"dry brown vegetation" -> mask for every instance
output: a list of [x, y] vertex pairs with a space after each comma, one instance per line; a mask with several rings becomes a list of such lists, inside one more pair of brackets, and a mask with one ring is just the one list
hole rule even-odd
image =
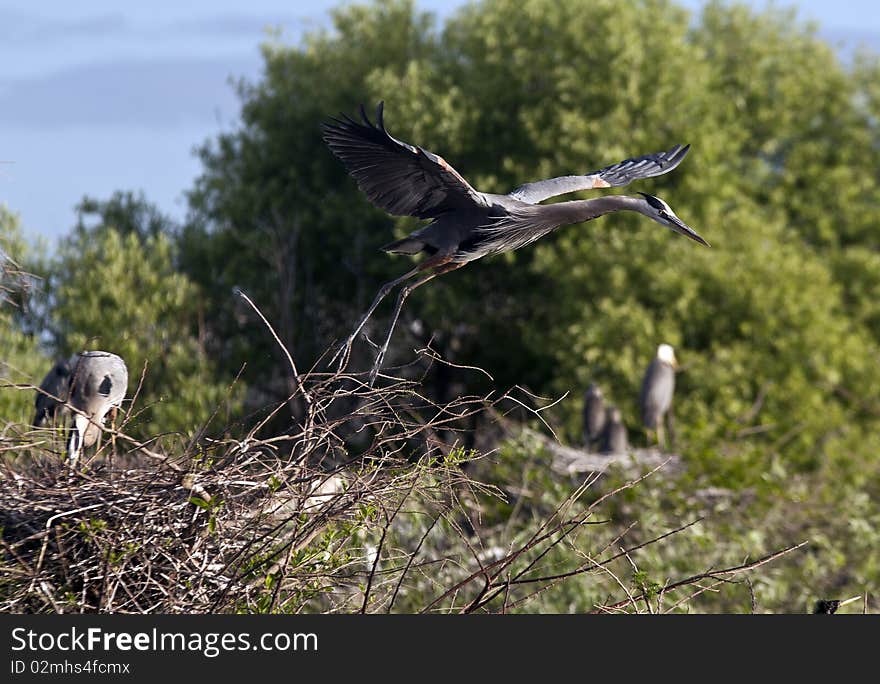
[[[550, 467], [580, 450], [563, 448], [552, 438], [522, 425], [524, 416], [541, 426], [541, 408], [520, 388], [501, 396], [465, 396], [441, 405], [421, 394], [419, 381], [383, 376], [380, 387], [370, 388], [360, 374], [299, 373], [288, 355], [295, 392], [287, 401], [267, 411], [242, 437], [211, 438], [203, 434], [171, 449], [130, 439], [123, 425], [75, 472], [67, 466], [51, 431], [36, 433], [9, 425], [0, 445], [5, 452], [0, 477], [0, 523], [3, 529], [3, 557], [0, 563], [0, 611], [15, 612], [209, 613], [214, 612], [501, 612], [528, 609], [534, 598], [565, 582], [586, 576], [611, 587], [594, 611], [649, 612], [680, 609], [690, 599], [794, 549], [797, 545], [735, 567], [701, 571], [665, 585], [651, 584], [639, 574], [635, 552], [683, 532], [696, 521], [637, 542], [625, 541], [633, 525], [623, 530], [602, 515], [604, 503], [668, 466], [670, 460], [649, 452], [616, 459], [632, 474], [610, 490], [599, 483], [611, 459], [571, 476], [571, 493], [552, 509], [538, 505], [515, 486], [490, 484], [494, 453], [510, 438], [532, 440]], [[288, 433], [267, 435], [266, 427], [280, 412], [292, 410], [297, 417]], [[481, 452], [461, 448], [472, 441], [477, 425]], [[433, 352], [422, 350], [429, 363], [443, 363]], [[581, 466], [592, 458], [582, 452]]]

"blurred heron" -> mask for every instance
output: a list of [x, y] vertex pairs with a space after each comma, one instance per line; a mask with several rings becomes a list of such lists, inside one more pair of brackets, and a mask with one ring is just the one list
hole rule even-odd
[[606, 421], [606, 413], [603, 393], [596, 383], [590, 383], [584, 396], [583, 411], [583, 439], [585, 448], [590, 449], [601, 437]]
[[40, 385], [35, 398], [35, 416], [33, 420], [33, 427], [40, 427], [48, 423], [53, 423], [67, 413], [66, 404], [68, 397], [71, 372], [75, 367], [78, 356], [74, 355], [68, 359], [60, 359], [46, 375]]
[[116, 411], [121, 405], [127, 391], [128, 379], [128, 371], [123, 359], [115, 354], [103, 351], [89, 351], [80, 353], [75, 367], [70, 377], [68, 405], [73, 409], [74, 415], [68, 442], [68, 456], [72, 465], [76, 463], [83, 448], [93, 445], [98, 439], [107, 414], [112, 411], [111, 420], [115, 420]]
[[623, 454], [627, 452], [629, 447], [627, 430], [622, 418], [621, 410], [615, 406], [609, 406], [607, 409], [607, 418], [602, 441], [601, 452], [609, 454]]
[[656, 355], [647, 368], [641, 387], [640, 400], [640, 406], [643, 425], [650, 432], [656, 433], [657, 443], [661, 448], [665, 447], [664, 420], [668, 418], [671, 432], [671, 410], [675, 384], [675, 370], [678, 364], [675, 356], [673, 347], [668, 344], [660, 344], [657, 349]]
[[369, 379], [372, 384], [382, 363], [404, 301], [411, 292], [437, 276], [459, 268], [476, 259], [521, 248], [545, 236], [561, 226], [585, 222], [615, 211], [635, 211], [705, 246], [707, 242], [683, 222], [662, 199], [640, 192], [641, 197], [613, 195], [586, 200], [539, 204], [548, 198], [582, 190], [624, 186], [636, 180], [658, 176], [676, 168], [688, 154], [689, 146], [675, 145], [671, 150], [628, 159], [585, 175], [564, 176], [525, 184], [505, 196], [476, 191], [445, 159], [423, 148], [396, 139], [387, 132], [383, 118], [383, 102], [379, 103], [374, 124], [360, 106], [360, 123], [345, 115], [324, 124], [324, 139], [372, 203], [392, 215], [411, 215], [431, 223], [381, 248], [386, 252], [408, 255], [424, 254], [426, 258], [401, 276], [382, 285], [370, 307], [330, 362], [339, 357], [339, 369], [344, 367], [354, 340], [384, 297], [401, 285], [384, 344], [380, 347]]
[[813, 612], [813, 614], [835, 614], [839, 608], [859, 600], [863, 597], [859, 596], [856, 596], [845, 600], [820, 600], [816, 601]]

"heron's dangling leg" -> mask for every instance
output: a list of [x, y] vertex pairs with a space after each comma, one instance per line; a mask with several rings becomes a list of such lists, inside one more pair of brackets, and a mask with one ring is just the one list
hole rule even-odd
[[657, 422], [657, 429], [656, 433], [657, 437], [657, 444], [661, 451], [665, 450], [666, 446], [665, 441], [664, 418], [661, 414]]
[[[433, 272], [424, 275], [413, 282], [405, 285], [401, 288], [385, 340], [379, 351], [371, 371], [368, 384], [372, 387], [380, 369], [389, 345], [404, 302], [407, 296], [414, 290], [437, 276], [451, 271], [461, 267], [464, 263], [451, 263], [447, 262], [435, 267]], [[422, 264], [424, 268], [427, 261]]]
[[352, 345], [357, 336], [377, 307], [392, 289], [417, 274], [422, 269], [418, 266], [401, 276], [382, 285], [377, 294], [372, 304], [352, 332], [345, 341], [337, 350], [329, 361], [329, 365], [333, 364], [337, 358], [340, 358], [338, 368], [339, 372], [344, 368], [348, 360]]
[[77, 462], [82, 444], [84, 429], [80, 430], [81, 416], [76, 414], [69, 429], [70, 435], [68, 441], [68, 450], [67, 454], [70, 466], [74, 468]]

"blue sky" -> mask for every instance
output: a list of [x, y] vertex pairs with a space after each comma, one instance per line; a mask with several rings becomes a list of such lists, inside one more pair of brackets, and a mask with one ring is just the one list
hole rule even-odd
[[[258, 79], [260, 68], [259, 44], [265, 39], [267, 28], [281, 29], [284, 41], [295, 42], [307, 29], [327, 25], [327, 10], [340, 3], [336, 0], [297, 2], [281, 0], [157, 0], [140, 4], [105, 0], [80, 0], [76, 3], [4, 0], [0, 12], [0, 158], [11, 163], [0, 164], [0, 201], [19, 214], [28, 239], [47, 238], [51, 243], [74, 224], [73, 208], [84, 194], [106, 199], [114, 190], [141, 190], [164, 211], [179, 219], [185, 214], [184, 193], [200, 170], [192, 149], [221, 130], [234, 127], [239, 106], [229, 77]], [[880, 51], [880, 9], [870, 0], [832, 3], [818, 0], [775, 3], [798, 6], [802, 17], [818, 20], [823, 37], [849, 48], [862, 42]], [[462, 1], [420, 0], [420, 7], [446, 15]], [[694, 10], [701, 0], [678, 0]], [[766, 3], [752, 0], [751, 4], [762, 8]]]

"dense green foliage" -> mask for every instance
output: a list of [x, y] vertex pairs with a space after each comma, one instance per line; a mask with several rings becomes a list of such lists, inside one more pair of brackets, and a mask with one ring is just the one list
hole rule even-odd
[[[268, 43], [262, 80], [241, 86], [241, 126], [202, 147], [203, 173], [190, 193], [191, 219], [179, 231], [130, 197], [83, 207], [101, 218], [95, 226], [80, 225], [46, 266], [54, 353], [97, 345], [125, 355], [135, 377], [147, 363], [143, 397], [153, 410], [144, 431], [193, 429], [224, 399], [224, 389], [244, 364], [251, 406], [290, 395], [279, 347], [231, 295], [240, 286], [260, 305], [303, 369], [310, 367], [365, 309], [379, 285], [411, 265], [376, 248], [418, 225], [411, 219], [392, 219], [369, 204], [320, 139], [320, 121], [384, 99], [390, 133], [441, 154], [480, 191], [505, 192], [528, 180], [591, 170], [633, 155], [690, 142], [693, 152], [673, 174], [640, 183], [638, 189], [657, 194], [713, 245], [706, 250], [636, 215], [621, 214], [562, 230], [527, 249], [469, 265], [416, 292], [408, 302], [389, 359], [409, 363], [413, 346], [431, 343], [453, 362], [483, 367], [495, 378], [431, 371], [425, 389], [438, 398], [519, 384], [547, 397], [571, 393], [549, 417], [571, 442], [579, 436], [579, 398], [589, 381], [597, 381], [618, 405], [639, 444], [636, 398], [642, 372], [659, 341], [673, 344], [685, 368], [677, 380], [676, 427], [686, 472], [673, 481], [651, 481], [608, 510], [623, 525], [636, 518], [649, 536], [701, 514], [708, 519], [641, 561], [656, 582], [696, 565], [718, 565], [809, 538], [809, 554], [783, 564], [753, 588], [761, 610], [803, 610], [812, 596], [880, 592], [880, 568], [874, 551], [880, 539], [880, 366], [880, 64], [869, 54], [848, 65], [790, 12], [711, 1], [696, 18], [669, 0], [622, 3], [611, 0], [485, 0], [462, 7], [441, 27], [406, 0], [389, 0], [337, 9], [332, 30], [312, 33], [300, 47]], [[705, 610], [747, 610], [748, 595], [701, 596]], [[0, 332], [19, 356], [34, 348], [0, 314]], [[590, 600], [550, 594], [544, 610], [583, 609]], [[732, 492], [723, 505], [704, 505], [692, 495], [711, 486]], [[493, 477], [518, 479], [516, 459], [507, 453]], [[528, 471], [553, 493], [561, 484], [539, 468]], [[367, 328], [373, 337], [384, 330], [387, 303]], [[365, 365], [372, 351], [359, 342], [354, 364]], [[28, 373], [45, 362], [17, 362]]]
[[[47, 369], [48, 362], [39, 349], [33, 337], [25, 332], [24, 317], [29, 292], [34, 283], [24, 273], [21, 266], [29, 256], [20, 229], [18, 218], [4, 206], [0, 204], [0, 385], [39, 383]], [[33, 393], [8, 387], [0, 391], [0, 415], [4, 420], [21, 424], [29, 424], [33, 418]]]

